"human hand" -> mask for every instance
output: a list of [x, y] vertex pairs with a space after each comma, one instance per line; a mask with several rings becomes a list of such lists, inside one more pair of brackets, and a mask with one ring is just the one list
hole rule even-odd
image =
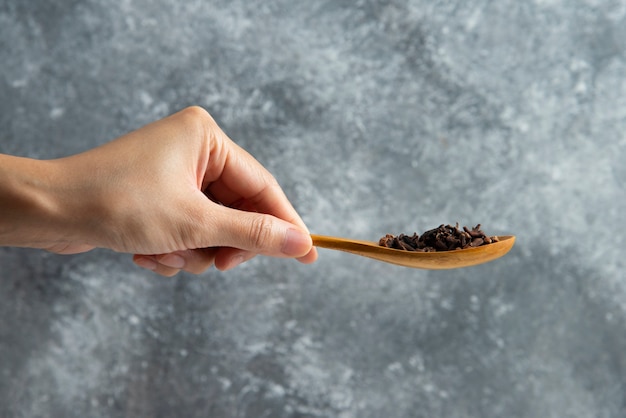
[[229, 269], [259, 254], [282, 257], [293, 257], [304, 263], [314, 262], [317, 256], [306, 227], [274, 178], [259, 162], [229, 139], [206, 111], [197, 107], [191, 107], [123, 136], [102, 146], [77, 155], [47, 162], [49, 206], [51, 210], [52, 233], [40, 234], [36, 243], [30, 245], [60, 253], [77, 253], [100, 247], [133, 254], [135, 263], [167, 277], [183, 270], [198, 274], [213, 264], [220, 270]]

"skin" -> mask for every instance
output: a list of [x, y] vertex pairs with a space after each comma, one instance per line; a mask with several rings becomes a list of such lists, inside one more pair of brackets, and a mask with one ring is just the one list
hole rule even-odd
[[91, 150], [73, 156], [52, 160], [37, 160], [0, 154], [0, 241], [0, 246], [9, 246], [38, 248], [61, 254], [81, 253], [97, 247], [132, 254], [135, 264], [165, 276], [172, 276], [182, 270], [198, 274], [213, 265], [220, 270], [228, 270], [258, 255], [295, 258], [304, 263], [312, 263], [317, 257], [308, 230], [274, 178], [258, 161], [228, 138], [206, 111], [198, 107], [190, 107]]

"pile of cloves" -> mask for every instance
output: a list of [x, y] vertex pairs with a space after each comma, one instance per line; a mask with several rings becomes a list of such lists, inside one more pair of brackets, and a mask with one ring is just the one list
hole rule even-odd
[[463, 249], [485, 245], [498, 241], [497, 236], [487, 236], [481, 229], [480, 223], [471, 229], [465, 226], [461, 229], [457, 222], [455, 226], [447, 225], [441, 225], [438, 227], [427, 231], [420, 235], [415, 233], [411, 236], [403, 234], [396, 236], [388, 234], [379, 240], [380, 246], [402, 250], [423, 252], [448, 251], [459, 249]]

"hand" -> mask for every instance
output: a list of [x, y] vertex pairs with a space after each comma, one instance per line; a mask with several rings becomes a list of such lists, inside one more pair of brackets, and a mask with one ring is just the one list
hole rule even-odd
[[66, 254], [87, 251], [97, 246], [134, 254], [135, 263], [167, 277], [183, 270], [198, 274], [213, 264], [220, 270], [229, 269], [259, 254], [282, 257], [294, 257], [305, 264], [318, 258], [305, 225], [284, 194], [274, 177], [249, 154], [230, 140], [206, 111], [197, 107], [191, 107], [89, 151], [74, 156], [46, 162], [47, 198], [42, 199], [49, 214], [45, 228], [26, 245]]

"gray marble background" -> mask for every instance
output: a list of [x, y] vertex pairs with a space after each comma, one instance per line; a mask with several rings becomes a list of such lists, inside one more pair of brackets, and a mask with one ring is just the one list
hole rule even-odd
[[0, 416], [7, 417], [568, 417], [626, 417], [626, 290], [623, 219], [626, 208], [626, 1], [575, 0], [495, 1], [413, 0], [307, 1], [41, 0], [0, 0], [0, 152], [45, 159], [83, 151], [194, 103], [209, 109], [227, 133], [273, 172], [313, 232], [373, 240], [386, 233], [419, 232], [442, 223], [482, 224], [488, 234], [516, 234], [519, 240], [509, 255], [495, 262], [467, 269], [437, 272], [405, 269], [322, 249], [318, 263], [306, 267], [290, 260], [258, 258], [232, 271], [162, 278], [134, 267], [129, 256], [102, 250], [75, 256], [60, 256], [32, 250], [0, 248]]

